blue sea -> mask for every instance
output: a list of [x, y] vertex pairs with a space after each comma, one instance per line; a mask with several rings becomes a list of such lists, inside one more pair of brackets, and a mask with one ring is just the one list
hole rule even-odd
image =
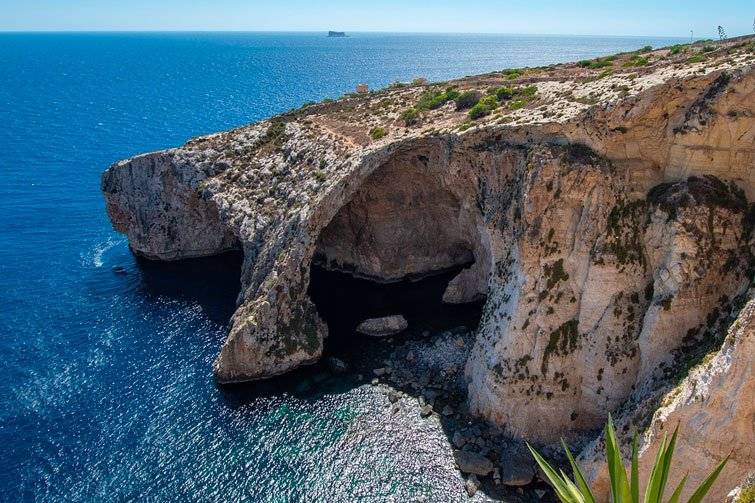
[[318, 33], [189, 33], [0, 34], [0, 423], [0, 501], [369, 501], [456, 500], [462, 498], [443, 432], [424, 423], [386, 424], [369, 386], [348, 385], [318, 373], [304, 388], [292, 389], [293, 383], [223, 389], [212, 382], [212, 362], [222, 343], [239, 288], [237, 257], [165, 265], [138, 261], [129, 252], [126, 240], [110, 228], [99, 187], [100, 174], [112, 162], [139, 153], [178, 145], [192, 137], [249, 123], [312, 101], [339, 97], [362, 81], [375, 88], [421, 76], [435, 81], [514, 67], [543, 65], [680, 42], [670, 38], [385, 34], [352, 34], [347, 38], [330, 38]]

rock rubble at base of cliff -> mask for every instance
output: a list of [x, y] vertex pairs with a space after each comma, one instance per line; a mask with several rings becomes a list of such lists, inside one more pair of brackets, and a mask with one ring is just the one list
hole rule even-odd
[[[453, 304], [486, 298], [483, 315], [463, 371], [470, 412], [514, 436], [546, 444], [564, 435], [571, 439], [601, 426], [611, 410], [628, 426], [641, 426], [645, 432], [644, 456], [650, 456], [663, 424], [680, 419], [693, 425], [680, 438], [684, 459], [706, 459], [689, 465], [692, 480], [707, 469], [724, 443], [735, 449], [728, 477], [712, 495], [720, 500], [755, 466], [752, 399], [751, 351], [743, 350], [753, 331], [750, 321], [755, 247], [755, 41], [747, 39], [622, 55], [592, 66], [592, 62], [496, 73], [440, 84], [409, 85], [311, 106], [246, 127], [192, 140], [180, 148], [138, 156], [108, 168], [101, 183], [114, 227], [127, 235], [132, 251], [149, 259], [170, 260], [212, 255], [237, 248], [243, 251], [242, 289], [227, 339], [215, 364], [216, 378], [224, 383], [268, 378], [319, 360], [328, 330], [307, 293], [311, 263], [386, 283], [460, 266], [465, 268], [449, 285], [443, 300]], [[492, 111], [473, 121], [451, 101], [421, 110], [415, 121], [406, 120], [404, 110], [449, 88], [503, 96]], [[664, 403], [660, 393], [681, 379], [682, 386]], [[527, 99], [511, 100], [501, 87], [522, 93]], [[602, 466], [596, 461], [591, 477], [600, 484]], [[582, 455], [595, 460], [596, 443]]]

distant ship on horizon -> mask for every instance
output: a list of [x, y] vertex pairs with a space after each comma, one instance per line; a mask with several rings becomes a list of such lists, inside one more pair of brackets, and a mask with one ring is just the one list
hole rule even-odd
[[328, 33], [328, 37], [334, 37], [338, 38], [341, 37], [345, 37], [347, 36], [345, 32], [335, 31], [329, 31]]

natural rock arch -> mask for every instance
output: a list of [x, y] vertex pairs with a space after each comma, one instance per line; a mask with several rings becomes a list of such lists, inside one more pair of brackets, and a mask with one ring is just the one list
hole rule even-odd
[[314, 252], [314, 261], [326, 267], [380, 282], [390, 282], [432, 274], [460, 266], [470, 266], [461, 277], [466, 279], [463, 291], [458, 288], [450, 301], [461, 302], [479, 299], [486, 293], [486, 281], [490, 266], [490, 254], [483, 229], [481, 212], [474, 204], [474, 191], [452, 174], [447, 157], [441, 148], [430, 146], [419, 151], [414, 149], [397, 152], [368, 176], [346, 204], [342, 206], [318, 236]]

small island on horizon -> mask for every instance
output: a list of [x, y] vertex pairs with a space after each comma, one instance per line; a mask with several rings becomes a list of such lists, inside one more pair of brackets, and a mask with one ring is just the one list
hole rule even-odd
[[329, 31], [328, 33], [328, 37], [338, 38], [342, 38], [347, 37], [346, 33], [345, 32], [337, 31]]

